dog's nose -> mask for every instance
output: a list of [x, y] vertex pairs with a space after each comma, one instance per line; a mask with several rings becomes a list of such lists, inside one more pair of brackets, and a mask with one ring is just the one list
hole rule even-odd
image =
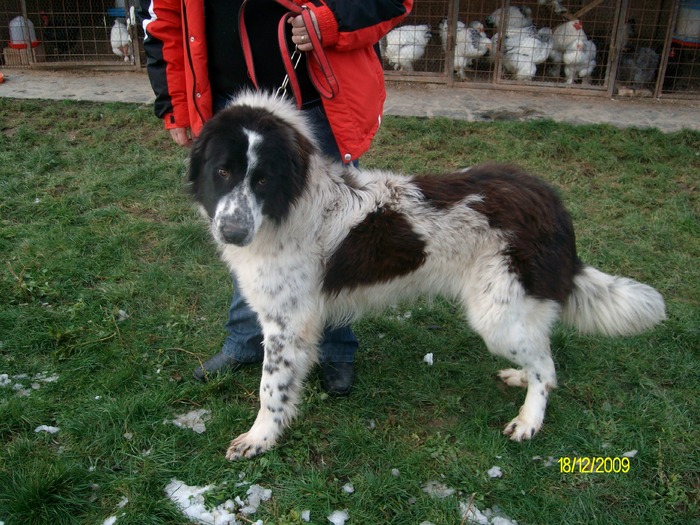
[[245, 229], [232, 224], [222, 224], [220, 228], [220, 232], [223, 239], [226, 243], [241, 246], [248, 244], [249, 231]]

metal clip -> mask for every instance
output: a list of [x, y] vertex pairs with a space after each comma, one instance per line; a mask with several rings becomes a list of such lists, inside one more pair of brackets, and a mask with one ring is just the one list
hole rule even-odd
[[[287, 92], [287, 88], [290, 79], [287, 73], [281, 85], [276, 92], [276, 96], [281, 97], [285, 97]], [[290, 58], [294, 70], [296, 70], [301, 59], [302, 54], [295, 45], [295, 48]]]

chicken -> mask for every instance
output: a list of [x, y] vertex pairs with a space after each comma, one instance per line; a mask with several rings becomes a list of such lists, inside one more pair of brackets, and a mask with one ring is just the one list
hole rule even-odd
[[550, 58], [553, 62], [553, 66], [550, 70], [551, 75], [558, 78], [561, 73], [561, 65], [563, 62], [563, 56], [569, 46], [577, 41], [583, 42], [589, 40], [579, 19], [575, 19], [561, 24], [554, 29], [552, 37], [553, 42], [553, 46], [550, 54]]
[[[484, 31], [484, 27], [482, 23], [478, 21], [471, 22], [468, 27], [463, 22], [458, 21], [455, 37], [454, 60], [453, 66], [458, 78], [465, 79], [465, 70], [472, 66], [474, 59], [484, 56], [491, 48], [491, 41]], [[439, 26], [442, 43], [443, 51], [447, 51], [447, 19], [444, 19]]]
[[572, 84], [576, 78], [586, 79], [590, 77], [597, 64], [596, 59], [597, 48], [593, 41], [586, 39], [577, 39], [569, 44], [562, 56], [562, 60], [564, 64], [564, 70], [567, 84]]
[[620, 64], [618, 74], [618, 80], [622, 82], [628, 82], [634, 88], [641, 88], [649, 84], [653, 83], [656, 77], [660, 60], [659, 53], [648, 47], [642, 47], [635, 51], [623, 53], [620, 60]]
[[[447, 51], [447, 40], [448, 26], [448, 22], [447, 18], [444, 18], [439, 25], [439, 29], [443, 51]], [[461, 21], [457, 21], [457, 25], [455, 37], [455, 41], [459, 40], [459, 35], [467, 31], [467, 26]]]
[[487, 24], [494, 27], [498, 27], [502, 31], [509, 29], [523, 28], [528, 27], [533, 25], [533, 21], [531, 17], [532, 13], [531, 9], [527, 7], [517, 7], [513, 6], [508, 8], [500, 8], [491, 13], [486, 19]]
[[124, 61], [128, 61], [131, 59], [132, 51], [132, 44], [127, 25], [119, 19], [116, 19], [111, 29], [110, 40], [113, 53], [118, 56], [124, 58]]
[[523, 31], [506, 33], [502, 45], [503, 66], [519, 80], [532, 80], [535, 75], [538, 64], [545, 62], [549, 57], [553, 45], [551, 28], [542, 28], [536, 32]]
[[[486, 19], [488, 25], [497, 27], [498, 31], [491, 37], [493, 50], [500, 50], [500, 56], [504, 57], [503, 46], [499, 47], [499, 41], [501, 34], [503, 34], [511, 37], [511, 46], [515, 45], [516, 41], [522, 36], [534, 36], [537, 31], [532, 21], [530, 8], [513, 6], [509, 8], [500, 8], [491, 13]], [[494, 59], [497, 53], [492, 53]]]
[[425, 53], [426, 47], [431, 37], [430, 25], [424, 24], [422, 25], [406, 25], [398, 27], [389, 32], [383, 40], [382, 52], [391, 66], [396, 70], [413, 71], [413, 66], [414, 62], [422, 58]]
[[538, 5], [550, 5], [553, 11], [557, 14], [561, 14], [566, 12], [569, 10], [563, 6], [559, 0], [538, 0]]

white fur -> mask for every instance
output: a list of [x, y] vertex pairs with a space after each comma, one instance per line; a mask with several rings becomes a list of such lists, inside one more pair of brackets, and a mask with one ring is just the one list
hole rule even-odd
[[654, 288], [628, 278], [609, 275], [587, 265], [582, 273], [574, 278], [574, 289], [567, 302], [562, 313], [562, 321], [577, 328], [580, 332], [591, 334], [599, 333], [609, 336], [628, 336], [648, 330], [666, 318], [663, 297]]

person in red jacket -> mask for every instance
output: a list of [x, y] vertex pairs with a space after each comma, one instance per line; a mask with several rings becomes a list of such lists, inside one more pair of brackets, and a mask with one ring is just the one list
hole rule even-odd
[[[384, 80], [378, 45], [379, 40], [409, 14], [413, 0], [231, 0], [141, 0], [140, 13], [143, 22], [148, 75], [156, 97], [154, 109], [177, 144], [188, 147], [209, 118], [224, 107], [229, 99], [244, 88], [276, 91], [282, 87], [287, 76], [294, 87], [294, 100], [313, 124], [322, 151], [347, 163], [355, 162], [368, 148], [380, 124], [385, 96]], [[212, 374], [237, 369], [243, 364], [263, 361], [262, 332], [256, 317], [238, 291], [234, 275], [234, 294], [226, 326], [228, 333], [221, 351], [194, 370], [194, 377], [203, 382]], [[353, 361], [358, 342], [350, 327], [325, 330], [320, 351], [322, 384], [328, 393], [345, 396], [351, 389], [354, 373]], [[296, 49], [301, 52], [300, 62], [291, 74], [285, 66], [284, 54]], [[326, 57], [329, 65], [323, 67], [314, 52]]]

